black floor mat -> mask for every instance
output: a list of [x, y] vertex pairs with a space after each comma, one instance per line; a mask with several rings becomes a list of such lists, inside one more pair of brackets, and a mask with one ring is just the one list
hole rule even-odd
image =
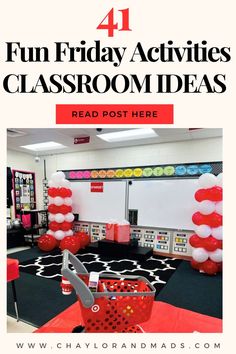
[[178, 307], [179, 307], [217, 318], [222, 318], [222, 274], [218, 274], [214, 276], [210, 276], [199, 272], [191, 268], [189, 262], [183, 261], [171, 278], [167, 284], [157, 296], [157, 300], [166, 302]]
[[[30, 274], [21, 272], [20, 278], [15, 281], [18, 302], [19, 316], [21, 320], [29, 323], [36, 327], [40, 327], [47, 322], [74, 303], [76, 300], [76, 296], [74, 292], [69, 296], [64, 296], [62, 295], [60, 286], [58, 282], [53, 281], [43, 278], [35, 277]], [[7, 290], [8, 294], [7, 299], [7, 313], [15, 318], [15, 312], [14, 308], [11, 284], [8, 283]]]
[[[182, 261], [180, 260], [164, 257], [152, 256], [143, 262], [136, 260], [128, 259], [114, 260], [110, 258], [93, 253], [87, 253], [85, 249], [77, 254], [78, 259], [83, 263], [89, 273], [93, 271], [99, 272], [101, 274], [112, 273], [122, 275], [140, 275], [145, 277], [153, 284], [156, 289], [158, 294], [165, 285], [176, 269]], [[59, 281], [61, 280], [61, 276], [62, 256], [60, 252], [55, 252], [52, 254], [45, 255], [41, 253], [39, 257], [25, 261], [20, 263], [20, 271], [28, 273], [38, 277]]]
[[[59, 282], [61, 278], [60, 273], [62, 257], [60, 253], [56, 251], [50, 254], [46, 254], [41, 252], [36, 249], [32, 249], [9, 255], [9, 257], [20, 259], [20, 277], [16, 282], [16, 287], [19, 309], [19, 315], [22, 320], [30, 323], [37, 327], [40, 327], [76, 301], [75, 293], [69, 296], [63, 296], [61, 290]], [[88, 271], [97, 270], [106, 273], [119, 273], [123, 275], [128, 274], [138, 275], [137, 274], [143, 275], [152, 281], [157, 290], [157, 295], [174, 273], [182, 261], [164, 257], [152, 257], [141, 264], [139, 261], [131, 260], [113, 260], [94, 254], [83, 251], [78, 256], [83, 262]], [[15, 316], [12, 295], [12, 289], [8, 283], [8, 314]]]

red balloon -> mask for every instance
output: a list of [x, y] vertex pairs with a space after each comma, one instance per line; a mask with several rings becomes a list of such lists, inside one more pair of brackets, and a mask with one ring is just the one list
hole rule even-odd
[[216, 186], [213, 187], [208, 189], [208, 193], [207, 191], [208, 196], [208, 200], [216, 202], [221, 201], [222, 201], [223, 197], [223, 191], [222, 187]]
[[203, 244], [204, 240], [200, 237], [197, 235], [196, 234], [192, 235], [189, 239], [189, 242], [191, 246], [196, 248], [201, 247], [203, 247]]
[[218, 269], [217, 263], [213, 261], [208, 259], [207, 261], [206, 259], [206, 261], [202, 263], [201, 269], [206, 273], [209, 275], [213, 275], [217, 273]]
[[69, 189], [63, 187], [61, 188], [59, 188], [59, 193], [58, 193], [60, 197], [65, 198], [66, 198], [68, 194], [67, 190]]
[[54, 197], [58, 196], [58, 188], [55, 188], [53, 187], [48, 189], [48, 194], [50, 197]]
[[221, 226], [222, 226], [222, 219], [223, 221], [222, 215], [219, 214], [215, 212], [212, 213], [208, 215], [205, 215], [205, 220], [204, 224], [209, 225], [211, 227], [215, 228]]
[[195, 199], [199, 202], [200, 202], [207, 199], [207, 189], [200, 189], [196, 191], [195, 195]]
[[71, 197], [72, 195], [72, 191], [69, 189], [67, 189], [67, 197]]
[[56, 239], [51, 235], [45, 234], [41, 236], [40, 237], [38, 240], [38, 247], [43, 251], [50, 251], [54, 249], [57, 245]]
[[51, 214], [55, 214], [59, 212], [58, 208], [60, 208], [54, 204], [50, 204], [48, 207], [48, 212], [53, 213]]
[[198, 225], [205, 224], [204, 219], [205, 221], [204, 215], [203, 215], [199, 212], [197, 212], [192, 215], [192, 220], [194, 224]]
[[54, 239], [56, 240], [56, 248], [60, 246], [60, 244], [61, 240]]
[[60, 224], [60, 229], [64, 231], [67, 231], [71, 229], [72, 225], [72, 223], [65, 221]]
[[73, 236], [67, 236], [63, 238], [60, 243], [60, 248], [62, 251], [66, 249], [70, 251], [70, 252], [74, 254], [79, 250], [80, 246], [79, 242], [77, 237]]
[[216, 263], [218, 268], [218, 272], [222, 272], [222, 268], [223, 264], [222, 262], [218, 262]]
[[211, 236], [208, 237], [203, 240], [203, 249], [204, 247], [207, 251], [211, 252], [215, 251], [218, 247], [218, 240]]
[[78, 238], [80, 242], [81, 248], [83, 248], [87, 246], [91, 241], [90, 240], [90, 235], [87, 234], [87, 233], [80, 231], [76, 233], [75, 234], [74, 236]]
[[55, 232], [56, 231], [60, 230], [61, 228], [60, 224], [54, 221], [53, 221], [49, 223], [49, 229]]
[[58, 212], [64, 214], [64, 215], [72, 211], [72, 207], [70, 206], [64, 205], [64, 204], [58, 207], [59, 212], [58, 210]]
[[204, 224], [214, 228], [218, 227], [222, 225], [222, 215], [218, 214], [219, 213], [214, 212], [208, 215], [204, 215], [199, 212], [197, 212], [192, 215], [192, 219], [193, 223], [197, 225], [201, 225]]
[[216, 240], [218, 241], [218, 245], [217, 248], [222, 249], [223, 247], [223, 241], [221, 240]]
[[190, 263], [193, 269], [199, 270], [201, 268], [199, 268], [201, 263], [198, 262], [193, 259], [192, 259]]

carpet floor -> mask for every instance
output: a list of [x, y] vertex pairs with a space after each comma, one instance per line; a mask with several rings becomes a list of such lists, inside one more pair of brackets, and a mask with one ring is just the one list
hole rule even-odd
[[[74, 293], [70, 296], [62, 296], [59, 282], [61, 278], [60, 272], [62, 260], [61, 254], [57, 251], [46, 254], [35, 248], [13, 254], [9, 257], [19, 259], [20, 263], [20, 277], [16, 282], [17, 293], [19, 309], [19, 315], [21, 319], [37, 327], [41, 326], [76, 301], [76, 297]], [[111, 273], [125, 275], [143, 275], [153, 284], [157, 291], [157, 298], [161, 291], [166, 285], [177, 269], [182, 262], [181, 260], [164, 257], [155, 256], [151, 257], [144, 262], [129, 259], [115, 260], [93, 253], [88, 253], [85, 251], [80, 251], [77, 256], [83, 263], [89, 272], [93, 271], [97, 271], [102, 274]], [[14, 309], [12, 295], [12, 289], [8, 283], [8, 314], [14, 316]]]

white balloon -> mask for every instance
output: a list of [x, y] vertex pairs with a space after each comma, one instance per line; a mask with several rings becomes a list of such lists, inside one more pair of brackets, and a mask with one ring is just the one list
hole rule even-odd
[[200, 202], [198, 206], [198, 209], [202, 214], [207, 215], [208, 215], [214, 212], [215, 210], [215, 206], [216, 206], [214, 202], [207, 200], [203, 200], [205, 201]]
[[55, 235], [54, 231], [50, 230], [49, 229], [46, 233], [49, 235], [55, 236]]
[[216, 203], [216, 208], [215, 209], [218, 214], [222, 215], [223, 213], [223, 202], [221, 201]]
[[50, 222], [55, 221], [55, 214], [49, 213], [48, 218]]
[[216, 228], [212, 228], [212, 236], [218, 240], [222, 240], [223, 238], [223, 228], [224, 227], [220, 226]]
[[205, 262], [208, 258], [208, 252], [203, 248], [194, 248], [192, 252], [192, 256], [194, 260], [200, 263]]
[[73, 231], [71, 230], [69, 230], [65, 232], [65, 236], [72, 236], [73, 235]]
[[56, 188], [60, 187], [60, 185], [59, 181], [55, 181], [51, 180], [52, 181], [48, 181], [50, 182], [49, 187], [52, 188]]
[[220, 173], [217, 177], [217, 186], [218, 186], [222, 187], [223, 185], [223, 173]]
[[72, 198], [67, 197], [65, 198], [64, 199], [64, 204], [68, 206], [71, 206], [73, 202], [72, 199]]
[[61, 182], [61, 187], [68, 188], [72, 187], [71, 186], [71, 185], [70, 181], [66, 180], [67, 179], [62, 179]]
[[61, 171], [57, 172], [56, 172], [52, 174], [51, 179], [52, 181], [57, 182], [61, 182], [64, 178], [65, 180], [65, 174]]
[[202, 174], [199, 178], [198, 182], [200, 186], [201, 187], [205, 189], [213, 187], [217, 184], [217, 180], [216, 176], [210, 173], [204, 173], [206, 174]]
[[61, 223], [65, 221], [65, 217], [62, 213], [59, 213], [55, 214], [55, 220], [57, 223]]
[[64, 198], [58, 196], [54, 198], [54, 204], [57, 206], [62, 206], [60, 205], [64, 204]]
[[74, 218], [74, 215], [71, 213], [67, 213], [65, 216], [65, 221], [69, 222], [73, 222]]
[[54, 198], [53, 198], [49, 196], [48, 198], [48, 202], [49, 206], [50, 204], [54, 204]]
[[49, 180], [48, 185], [50, 188], [54, 187], [54, 183], [53, 180]]
[[222, 262], [222, 255], [223, 253], [221, 249], [217, 249], [213, 252], [209, 252], [209, 257], [212, 261], [217, 262]]
[[55, 232], [54, 237], [58, 240], [62, 240], [65, 236], [65, 232], [61, 230], [59, 230]]
[[211, 235], [212, 231], [211, 227], [210, 227], [207, 225], [201, 224], [203, 225], [196, 226], [195, 229], [195, 233], [199, 236], [203, 238], [206, 238]]

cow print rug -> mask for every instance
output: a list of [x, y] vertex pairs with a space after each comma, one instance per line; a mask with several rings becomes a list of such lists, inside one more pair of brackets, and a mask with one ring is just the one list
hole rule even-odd
[[[177, 259], [159, 256], [153, 256], [142, 262], [134, 259], [126, 259], [116, 260], [105, 257], [95, 253], [87, 253], [84, 251], [80, 251], [76, 256], [84, 265], [89, 273], [93, 271], [99, 272], [101, 274], [105, 274], [110, 273], [124, 276], [127, 275], [140, 275], [146, 277], [153, 285], [157, 290], [156, 294], [158, 294], [173, 274], [182, 261]], [[58, 252], [54, 252], [53, 254], [43, 255], [20, 264], [20, 271], [23, 272], [29, 273], [35, 276], [49, 279], [60, 282], [61, 278], [62, 254]], [[73, 266], [70, 267], [73, 271]]]

